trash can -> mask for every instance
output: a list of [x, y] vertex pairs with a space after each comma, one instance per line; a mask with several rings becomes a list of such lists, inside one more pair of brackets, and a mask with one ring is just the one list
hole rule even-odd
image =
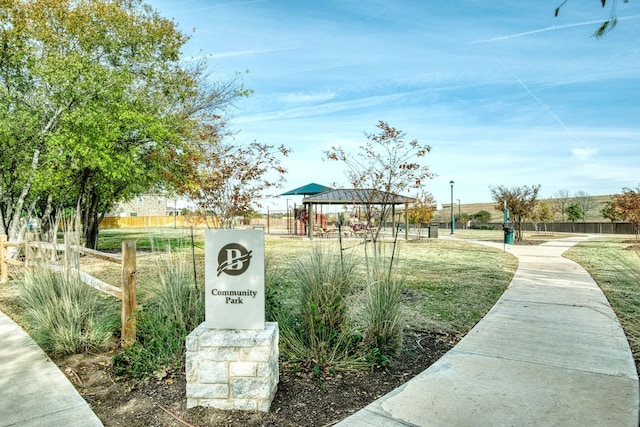
[[430, 224], [428, 228], [428, 237], [431, 238], [438, 238], [438, 224]]
[[507, 244], [513, 244], [514, 242], [514, 231], [513, 227], [505, 227], [503, 228], [504, 232], [504, 243]]

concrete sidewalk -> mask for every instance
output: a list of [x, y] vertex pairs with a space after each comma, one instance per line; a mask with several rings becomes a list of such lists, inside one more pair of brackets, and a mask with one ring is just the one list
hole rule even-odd
[[41, 427], [64, 426], [92, 427], [103, 425], [67, 378], [26, 333], [25, 331], [0, 311], [0, 427], [17, 426]]
[[585, 270], [575, 263], [561, 256], [564, 251], [584, 238], [570, 238], [550, 242], [539, 246], [507, 246], [507, 250], [519, 258], [519, 267], [509, 287], [494, 307], [455, 347], [429, 368], [407, 383], [341, 422], [339, 426], [564, 426], [637, 427], [639, 422], [639, 384], [635, 364], [623, 330], [603, 293]]

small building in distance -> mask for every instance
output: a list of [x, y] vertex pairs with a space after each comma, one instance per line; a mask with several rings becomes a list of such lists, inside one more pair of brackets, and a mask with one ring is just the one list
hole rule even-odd
[[164, 196], [152, 194], [138, 196], [127, 202], [117, 203], [111, 212], [105, 214], [105, 217], [125, 217], [148, 216], [163, 216], [174, 215], [176, 214], [174, 206], [168, 207], [168, 199]]

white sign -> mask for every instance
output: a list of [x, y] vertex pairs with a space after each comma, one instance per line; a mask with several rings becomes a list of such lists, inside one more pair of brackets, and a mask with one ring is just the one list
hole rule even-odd
[[265, 317], [264, 252], [264, 232], [260, 230], [205, 230], [205, 322], [207, 327], [213, 329], [264, 329]]

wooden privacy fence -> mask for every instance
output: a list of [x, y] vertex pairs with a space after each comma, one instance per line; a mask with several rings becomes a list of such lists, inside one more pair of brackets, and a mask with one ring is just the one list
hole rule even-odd
[[[121, 339], [123, 346], [127, 347], [135, 343], [136, 331], [136, 320], [135, 316], [136, 298], [135, 288], [136, 278], [136, 242], [132, 240], [122, 241], [122, 256], [105, 253], [75, 245], [66, 244], [62, 247], [48, 242], [27, 241], [21, 242], [7, 242], [7, 235], [0, 235], [0, 283], [8, 283], [8, 271], [9, 265], [26, 267], [33, 266], [45, 267], [55, 271], [67, 271], [78, 276], [83, 282], [97, 290], [115, 297], [122, 301], [121, 323]], [[122, 265], [122, 287], [114, 286], [98, 279], [72, 266], [72, 260], [77, 259], [78, 254], [82, 254]], [[48, 263], [46, 264], [37, 260], [33, 253], [36, 249], [41, 251], [64, 252], [64, 265]], [[22, 249], [24, 261], [9, 259], [7, 251], [11, 247]]]
[[138, 228], [146, 228], [163, 227], [170, 228], [174, 227], [178, 228], [199, 227], [210, 227], [215, 228], [219, 226], [219, 219], [214, 217], [209, 216], [205, 218], [193, 215], [187, 215], [185, 216], [147, 216], [125, 217], [104, 217], [99, 224], [100, 229]]

